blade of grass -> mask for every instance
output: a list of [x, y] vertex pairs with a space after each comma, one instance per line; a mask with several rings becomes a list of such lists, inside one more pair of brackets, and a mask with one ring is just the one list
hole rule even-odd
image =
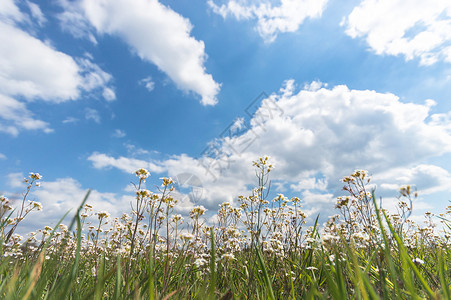
[[257, 253], [258, 259], [259, 264], [261, 269], [263, 273], [264, 279], [264, 285], [268, 294], [267, 297], [272, 300], [275, 300], [275, 297], [273, 291], [271, 282], [269, 278], [268, 274], [262, 255], [260, 250], [258, 246], [256, 245], [254, 245]]
[[215, 298], [216, 284], [216, 279], [217, 281], [216, 274], [216, 258], [215, 239], [214, 230], [211, 226], [210, 231], [211, 248], [210, 251], [210, 275], [209, 294], [210, 298], [214, 299]]
[[36, 284], [41, 274], [42, 268], [42, 266], [44, 262], [44, 252], [41, 252], [36, 263], [33, 268], [30, 274], [28, 286], [27, 290], [23, 298], [23, 300], [27, 300], [31, 295], [32, 291]]
[[68, 298], [68, 294], [70, 293], [73, 286], [76, 280], [77, 275], [80, 261], [81, 241], [82, 227], [80, 217], [80, 213], [83, 206], [87, 200], [91, 192], [92, 191], [88, 190], [78, 209], [72, 220], [68, 230], [68, 235], [72, 230], [73, 224], [75, 223], [77, 227], [76, 234], [76, 239], [77, 243], [73, 265], [68, 277], [63, 281], [59, 281], [62, 283], [55, 288], [56, 293], [55, 297], [59, 299], [64, 299]]
[[[360, 296], [358, 294], [356, 298], [370, 299], [369, 298], [368, 294], [365, 288], [369, 289], [370, 295], [376, 295], [376, 294], [369, 283], [366, 275], [368, 267], [371, 263], [372, 259], [371, 258], [369, 263], [368, 263], [364, 273], [362, 273], [358, 261], [356, 254], [356, 250], [353, 246], [348, 244], [348, 243], [340, 233], [340, 239], [345, 247], [346, 249], [348, 258], [351, 256], [351, 262], [349, 262], [349, 259], [346, 260], [347, 266], [349, 270], [349, 275], [354, 284], [359, 289], [355, 289], [356, 293], [360, 292]], [[378, 298], [376, 296], [374, 299]]]
[[154, 265], [155, 263], [152, 243], [149, 252], [149, 258], [148, 277], [149, 295], [149, 299], [152, 300], [156, 299], [155, 298], [155, 274]]
[[344, 278], [343, 272], [343, 268], [341, 262], [339, 258], [339, 253], [336, 248], [335, 259], [335, 271], [336, 278], [335, 278], [338, 283], [338, 288], [340, 295], [341, 299], [348, 299], [346, 285]]
[[415, 274], [417, 278], [425, 289], [428, 294], [431, 298], [435, 298], [435, 294], [424, 279], [423, 277], [414, 263], [410, 256], [408, 255], [407, 250], [399, 236], [395, 231], [385, 212], [383, 212], [384, 216], [392, 234], [397, 242], [400, 253], [406, 261], [406, 263]]
[[443, 252], [441, 251], [440, 250], [438, 254], [439, 260], [439, 267], [438, 265], [439, 273], [439, 277], [442, 288], [442, 292], [444, 297], [444, 299], [451, 299], [450, 295], [449, 286], [449, 285], [446, 279], [445, 274], [447, 270], [445, 269], [446, 265], [443, 259]]
[[296, 299], [295, 294], [295, 290], [293, 282], [294, 281], [293, 278], [292, 273], [290, 265], [288, 271], [290, 283], [290, 295], [293, 300], [295, 300]]
[[[375, 207], [376, 217], [378, 221], [379, 227], [381, 231], [384, 242], [384, 258], [387, 262], [390, 271], [389, 274], [391, 278], [391, 282], [393, 282], [393, 293], [392, 297], [396, 298], [397, 295], [399, 295], [399, 288], [397, 283], [398, 277], [398, 272], [397, 272], [392, 259], [390, 251], [391, 247], [387, 234], [384, 227], [380, 213], [380, 208], [378, 208], [376, 201], [375, 193], [373, 189], [372, 194], [372, 199], [374, 207]], [[383, 285], [385, 284], [384, 282]]]

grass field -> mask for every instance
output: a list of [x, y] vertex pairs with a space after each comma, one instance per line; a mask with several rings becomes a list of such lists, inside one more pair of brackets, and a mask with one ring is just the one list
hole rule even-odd
[[417, 195], [410, 186], [401, 187], [399, 196], [398, 211], [392, 214], [381, 208], [373, 190], [367, 190], [371, 180], [366, 171], [357, 171], [343, 179], [346, 195], [337, 199], [335, 215], [323, 225], [306, 226], [306, 217], [298, 198], [287, 199], [282, 195], [268, 200], [269, 175], [272, 168], [266, 157], [254, 162], [258, 181], [251, 195], [238, 197], [238, 207], [226, 202], [220, 205], [216, 224], [206, 225], [203, 217], [206, 210], [201, 206], [194, 207], [186, 220], [174, 212], [178, 201], [171, 196], [174, 182], [169, 178], [163, 178], [161, 187], [153, 192], [142, 188], [149, 174], [144, 168], [137, 171], [136, 197], [132, 212], [117, 218], [110, 217], [108, 212], [96, 212], [89, 204], [89, 191], [69, 225], [44, 228], [26, 240], [15, 233], [16, 228], [25, 217], [42, 208], [38, 202], [28, 202], [26, 198], [32, 189], [38, 188], [40, 175], [31, 172], [21, 205], [13, 210], [7, 198], [2, 197], [1, 224], [0, 299], [344, 299], [450, 299], [451, 266], [450, 225], [451, 207], [445, 208], [443, 214], [436, 217], [429, 213], [425, 215], [426, 224], [421, 226], [409, 220], [413, 200]]

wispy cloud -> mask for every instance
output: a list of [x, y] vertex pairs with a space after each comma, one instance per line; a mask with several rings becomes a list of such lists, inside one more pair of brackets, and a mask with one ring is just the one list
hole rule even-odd
[[11, 97], [5, 96], [0, 93], [0, 132], [4, 132], [14, 136], [18, 135], [20, 130], [42, 130], [47, 133], [53, 132], [48, 123], [41, 120], [35, 118], [33, 113], [29, 111], [24, 103], [18, 101]]
[[80, 120], [74, 117], [69, 117], [62, 121], [63, 124], [66, 124], [75, 123], [79, 121]]
[[123, 130], [117, 129], [116, 129], [113, 134], [113, 137], [120, 138], [122, 138], [126, 136], [126, 134]]
[[28, 1], [26, 1], [26, 3], [30, 11], [32, 17], [37, 21], [40, 26], [42, 26], [47, 20], [38, 5], [32, 2]]
[[253, 19], [257, 20], [256, 29], [262, 38], [267, 42], [272, 42], [277, 38], [278, 34], [288, 32], [293, 32], [297, 31], [306, 18], [317, 18], [321, 16], [327, 4], [328, 0], [282, 0], [279, 6], [275, 6], [268, 1], [261, 2], [257, 5], [251, 4], [247, 1], [228, 0], [226, 4], [218, 5], [212, 0], [208, 0], [208, 5], [212, 8], [214, 12], [220, 15], [225, 19], [230, 16], [238, 20], [249, 20]]
[[85, 111], [85, 119], [88, 120], [92, 120], [97, 123], [100, 124], [101, 120], [100, 116], [97, 110], [90, 108], [86, 108]]
[[150, 92], [155, 88], [155, 82], [151, 79], [153, 78], [149, 76], [144, 78], [139, 81], [139, 84], [143, 86]]
[[7, 176], [7, 180], [9, 187], [16, 189], [19, 188], [25, 188], [24, 183], [24, 174], [20, 172], [16, 172], [14, 173], [9, 173]]

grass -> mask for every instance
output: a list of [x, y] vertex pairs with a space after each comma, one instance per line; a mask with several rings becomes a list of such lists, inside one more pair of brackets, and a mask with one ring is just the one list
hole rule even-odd
[[[439, 231], [434, 225], [431, 214], [426, 214], [427, 224], [424, 228], [409, 221], [411, 197], [417, 196], [408, 186], [400, 190], [398, 213], [390, 213], [378, 206], [375, 193], [366, 191], [370, 179], [365, 171], [357, 171], [344, 179], [348, 196], [337, 198], [337, 214], [322, 226], [318, 225], [318, 216], [313, 226], [305, 228], [305, 216], [296, 197], [289, 200], [282, 196], [268, 201], [263, 193], [271, 167], [264, 158], [253, 164], [257, 167], [258, 184], [252, 195], [240, 197], [239, 208], [225, 202], [219, 207], [217, 224], [206, 226], [202, 219], [205, 209], [194, 207], [189, 218], [182, 227], [182, 217], [172, 214], [177, 201], [171, 197], [172, 180], [165, 178], [160, 191], [155, 194], [141, 188], [148, 174], [144, 169], [139, 170], [134, 214], [111, 219], [107, 212], [94, 213], [89, 203], [89, 191], [80, 205], [69, 226], [59, 225], [41, 230], [40, 241], [36, 237], [23, 242], [14, 232], [24, 215], [40, 208], [36, 203], [23, 204], [20, 212], [8, 208], [8, 199], [2, 197], [0, 253], [0, 299], [338, 299], [450, 299], [451, 263], [449, 208], [440, 218], [444, 228]], [[40, 177], [34, 174], [27, 187], [26, 195]]]

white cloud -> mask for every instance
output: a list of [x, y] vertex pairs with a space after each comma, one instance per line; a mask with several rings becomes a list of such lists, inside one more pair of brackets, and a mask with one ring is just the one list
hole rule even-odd
[[149, 76], [144, 78], [139, 81], [139, 84], [144, 86], [149, 92], [153, 91], [153, 90], [155, 86], [155, 82], [151, 79], [153, 78]]
[[6, 155], [5, 155], [2, 153], [0, 153], [0, 160], [6, 160], [7, 159]]
[[[2, 72], [0, 75], [0, 93], [12, 96], [23, 96], [31, 100], [39, 97], [47, 101], [60, 102], [77, 98], [79, 95], [78, 87], [82, 84], [82, 78], [79, 74], [79, 68], [74, 60], [69, 56], [53, 49], [43, 42], [23, 31], [11, 25], [0, 22], [0, 61], [0, 65]], [[30, 55], [30, 49], [33, 49], [33, 56]]]
[[224, 19], [231, 15], [238, 20], [242, 20], [257, 19], [256, 29], [262, 38], [267, 42], [273, 42], [277, 37], [279, 33], [289, 32], [293, 32], [297, 31], [302, 23], [308, 18], [316, 18], [320, 17], [326, 6], [328, 0], [281, 0], [279, 6], [274, 6], [268, 2], [260, 3], [257, 5], [248, 3], [250, 1], [230, 0], [225, 4], [217, 5], [213, 0], [209, 0], [208, 3], [215, 13], [220, 14]]
[[327, 182], [324, 178], [320, 179], [318, 179], [314, 177], [310, 177], [308, 178], [302, 179], [296, 184], [294, 184], [290, 185], [290, 188], [295, 191], [310, 190], [315, 190], [313, 189], [320, 190], [325, 190], [327, 187]]
[[109, 87], [105, 87], [103, 90], [102, 95], [105, 100], [110, 101], [116, 100], [116, 95], [113, 89]]
[[[38, 99], [57, 103], [75, 99], [79, 97], [81, 91], [91, 91], [97, 88], [106, 86], [111, 79], [111, 75], [101, 70], [98, 66], [88, 59], [82, 58], [75, 60], [70, 56], [54, 49], [47, 44], [14, 26], [0, 22], [0, 44], [0, 66], [2, 70], [0, 77], [0, 93], [11, 96], [22, 96], [30, 100]], [[33, 56], [30, 55], [29, 49], [33, 49]]]
[[319, 193], [315, 193], [308, 190], [302, 192], [302, 197], [301, 197], [304, 202], [305, 203], [316, 208], [318, 208], [324, 205], [329, 207], [333, 207], [335, 205], [336, 201], [336, 200], [333, 194], [327, 193], [323, 194]]
[[317, 80], [310, 83], [306, 83], [304, 86], [304, 90], [315, 91], [316, 91], [323, 87], [327, 87], [329, 85], [326, 83], [322, 83], [322, 82]]
[[26, 2], [30, 10], [32, 16], [38, 23], [41, 26], [47, 21], [39, 6], [33, 2], [27, 1]]
[[117, 129], [116, 129], [113, 134], [113, 137], [120, 138], [122, 138], [126, 136], [126, 134], [123, 130]]
[[[244, 194], [249, 191], [246, 185], [255, 175], [250, 168], [246, 168], [252, 161], [247, 158], [243, 158], [240, 163], [235, 164], [222, 176], [212, 176], [202, 165], [198, 159], [190, 157], [186, 155], [174, 156], [163, 161], [151, 161], [139, 159], [123, 157], [115, 158], [106, 154], [94, 153], [87, 159], [92, 162], [94, 167], [100, 169], [116, 168], [127, 173], [132, 173], [141, 168], [146, 168], [152, 173], [160, 174], [164, 172], [173, 178], [178, 178], [182, 174], [191, 174], [198, 178], [200, 184], [203, 188], [201, 198], [197, 204], [201, 204], [210, 209], [216, 210], [218, 203], [226, 201], [233, 203], [236, 193]], [[184, 203], [186, 211], [195, 204], [189, 201]], [[240, 174], [240, 176], [228, 176], [231, 174]]]
[[127, 173], [133, 173], [140, 168], [147, 168], [151, 172], [161, 173], [164, 169], [160, 166], [155, 163], [151, 162], [147, 162], [143, 160], [134, 159], [132, 158], [120, 157], [116, 159], [105, 154], [98, 153], [94, 153], [88, 157], [88, 160], [92, 162], [94, 167], [99, 169], [106, 168], [114, 167], [119, 169]]
[[[64, 27], [79, 36], [87, 36], [86, 20], [101, 34], [107, 34], [118, 36], [126, 42], [140, 58], [154, 64], [171, 78], [180, 89], [193, 92], [201, 96], [202, 105], [214, 105], [217, 101], [216, 97], [221, 86], [214, 81], [212, 76], [205, 71], [204, 63], [207, 57], [204, 43], [195, 39], [190, 34], [193, 26], [188, 20], [166, 6], [155, 0], [150, 1], [144, 0], [128, 1], [124, 0], [104, 1], [90, 1], [82, 0], [75, 3], [62, 2], [66, 12], [60, 16]], [[78, 31], [79, 23], [83, 30]]]
[[68, 32], [76, 38], [80, 39], [85, 38], [92, 42], [95, 46], [98, 43], [94, 35], [91, 31], [91, 26], [88, 20], [81, 14], [75, 10], [72, 10], [69, 4], [63, 0], [59, 2], [67, 9], [57, 16], [61, 24], [62, 29]]
[[9, 187], [14, 188], [25, 188], [24, 181], [24, 177], [23, 173], [19, 172], [14, 172], [16, 173], [11, 173], [7, 175], [7, 180]]
[[342, 25], [346, 25], [346, 33], [354, 38], [359, 37], [365, 38], [368, 45], [378, 54], [403, 55], [407, 61], [418, 57], [422, 65], [430, 65], [440, 60], [451, 62], [451, 2], [440, 0], [423, 1], [419, 0], [410, 1], [394, 0], [365, 0], [355, 7], [349, 16], [343, 20]]
[[[0, 6], [0, 16], [7, 16], [0, 19], [0, 105], [2, 109], [0, 115], [0, 131], [16, 135], [22, 130], [38, 129], [50, 132], [49, 123], [33, 118], [33, 113], [28, 110], [24, 101], [34, 101], [39, 100], [54, 103], [58, 103], [78, 99], [82, 92], [92, 92], [97, 89], [111, 89], [108, 86], [112, 76], [102, 70], [90, 60], [85, 58], [79, 58], [75, 59], [68, 55], [59, 51], [16, 26], [15, 22], [20, 22], [25, 16], [12, 1], [5, 1]], [[37, 15], [39, 8], [30, 3], [30, 9]], [[108, 92], [105, 98], [111, 101], [114, 97], [114, 93]], [[33, 55], [29, 54], [32, 48]]]
[[103, 92], [101, 93], [105, 100], [110, 101], [117, 99], [112, 88], [107, 85], [111, 81], [112, 77], [110, 74], [104, 71], [96, 64], [91, 61], [92, 59], [89, 54], [85, 54], [86, 58], [81, 58], [77, 59], [78, 66], [80, 67], [79, 72], [83, 75], [81, 84], [80, 85], [83, 89], [87, 91], [91, 91], [97, 88], [102, 88]]
[[92, 120], [97, 123], [100, 124], [101, 120], [100, 116], [97, 110], [90, 108], [86, 108], [85, 111], [85, 119], [88, 120]]
[[63, 124], [75, 123], [79, 121], [77, 118], [73, 117], [69, 117], [62, 121]]
[[[212, 157], [200, 159], [184, 155], [175, 156], [161, 161], [149, 161], [122, 157], [116, 158], [95, 152], [90, 158], [96, 168], [114, 167], [129, 172], [152, 163], [160, 166], [155, 172], [166, 172], [173, 177], [183, 173], [193, 174], [201, 180], [204, 190], [204, 205], [210, 209], [217, 209], [218, 202], [235, 200], [237, 195], [249, 193], [249, 185], [254, 185], [256, 180], [251, 161], [268, 154], [275, 167], [270, 177], [281, 185], [290, 186], [292, 192], [302, 191], [302, 195], [311, 212], [321, 211], [323, 216], [334, 211], [333, 198], [343, 193], [340, 179], [357, 169], [367, 169], [373, 174], [378, 185], [411, 182], [416, 184], [421, 192], [428, 194], [449, 188], [450, 176], [446, 170], [433, 165], [421, 163], [431, 157], [451, 152], [451, 121], [445, 119], [438, 122], [430, 110], [432, 101], [428, 100], [423, 104], [403, 102], [395, 95], [366, 90], [351, 90], [345, 86], [329, 88], [309, 87], [296, 93], [294, 81], [288, 81], [279, 92], [264, 100], [251, 120], [247, 122], [245, 129], [210, 144], [212, 148], [205, 152]], [[391, 175], [397, 173], [407, 174], [408, 178], [402, 180]], [[396, 196], [397, 192], [392, 190], [385, 195]]]
[[135, 157], [137, 156], [146, 155], [150, 153], [149, 151], [142, 148], [136, 146], [132, 144], [125, 143], [124, 145], [127, 151], [127, 155]]
[[21, 21], [24, 17], [17, 6], [15, 5], [14, 0], [4, 0], [0, 2], [0, 20], [4, 19], [5, 20], [10, 20]]
[[24, 103], [18, 101], [11, 97], [5, 96], [0, 93], [0, 132], [4, 132], [16, 136], [18, 135], [20, 129], [31, 130], [43, 130], [44, 132], [49, 133], [53, 131], [49, 126], [49, 124], [43, 121], [34, 118], [33, 113], [29, 111]]
[[232, 134], [241, 130], [244, 128], [244, 118], [240, 117], [238, 118], [236, 118], [232, 125], [231, 124], [230, 131]]
[[377, 174], [374, 178], [375, 181], [384, 182], [389, 182], [392, 184], [381, 184], [381, 190], [394, 190], [397, 192], [401, 186], [410, 185], [418, 191], [421, 196], [443, 191], [448, 191], [451, 187], [451, 174], [446, 170], [441, 167], [434, 165], [420, 164], [413, 167], [404, 167], [394, 168], [387, 171]]

